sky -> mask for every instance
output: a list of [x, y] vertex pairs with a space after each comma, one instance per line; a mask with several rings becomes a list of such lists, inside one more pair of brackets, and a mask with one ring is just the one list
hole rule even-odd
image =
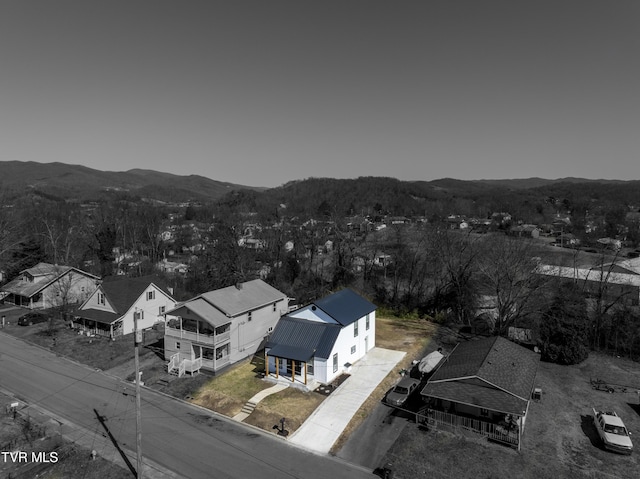
[[223, 1], [107, 0], [4, 0], [0, 5], [0, 161], [64, 162], [112, 172], [141, 168], [183, 175], [197, 175], [242, 185], [272, 187], [308, 177], [356, 178], [362, 176], [387, 176], [403, 180], [541, 178], [640, 179], [640, 3], [635, 0], [421, 0]]

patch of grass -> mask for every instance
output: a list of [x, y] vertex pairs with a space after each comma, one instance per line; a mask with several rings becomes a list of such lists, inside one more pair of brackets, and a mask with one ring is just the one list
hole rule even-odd
[[194, 403], [228, 416], [233, 416], [239, 412], [247, 401], [261, 390], [268, 388], [271, 384], [261, 379], [261, 375], [264, 371], [264, 362], [257, 354], [251, 361], [243, 361], [233, 366], [222, 374], [211, 379], [201, 386], [194, 396]]
[[258, 404], [254, 411], [244, 422], [261, 428], [267, 430], [271, 430], [273, 426], [280, 423], [281, 418], [285, 418], [285, 429], [291, 433], [299, 428], [304, 422], [315, 410], [326, 397], [318, 393], [303, 391], [294, 387], [290, 387], [275, 394], [268, 396]]

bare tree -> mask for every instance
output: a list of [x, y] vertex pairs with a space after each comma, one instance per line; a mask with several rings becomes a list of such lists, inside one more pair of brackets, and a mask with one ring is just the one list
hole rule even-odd
[[497, 233], [482, 238], [478, 245], [480, 253], [478, 257], [478, 289], [480, 293], [488, 296], [495, 306], [492, 328], [496, 335], [505, 335], [509, 327], [515, 324], [540, 310], [541, 293], [547, 283], [536, 271], [538, 260], [534, 255], [531, 242], [525, 239], [510, 238], [503, 234]]

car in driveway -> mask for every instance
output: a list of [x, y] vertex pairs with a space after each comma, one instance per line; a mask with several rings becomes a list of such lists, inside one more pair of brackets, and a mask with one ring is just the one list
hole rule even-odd
[[624, 454], [631, 454], [633, 449], [633, 445], [630, 437], [631, 433], [626, 428], [622, 420], [615, 411], [597, 411], [593, 407], [593, 417], [594, 423], [604, 447], [608, 450]]
[[391, 406], [400, 407], [405, 405], [410, 395], [418, 388], [420, 381], [405, 375], [387, 394], [384, 402]]
[[50, 318], [46, 314], [39, 312], [33, 312], [33, 311], [22, 315], [17, 319], [17, 324], [21, 326], [30, 326], [34, 324], [47, 322]]

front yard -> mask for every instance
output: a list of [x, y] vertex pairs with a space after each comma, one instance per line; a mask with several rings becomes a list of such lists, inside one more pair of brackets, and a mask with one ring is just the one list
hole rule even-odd
[[[385, 463], [392, 463], [396, 478], [455, 478], [467, 479], [509, 477], [532, 478], [629, 478], [636, 477], [640, 462], [638, 451], [640, 447], [640, 408], [638, 391], [640, 387], [640, 365], [628, 360], [593, 353], [584, 363], [574, 366], [560, 366], [548, 363], [540, 363], [536, 383], [543, 391], [541, 401], [531, 403], [524, 434], [521, 453], [504, 446], [489, 443], [472, 434], [462, 437], [438, 430], [426, 430], [416, 425], [407, 428], [385, 457]], [[591, 416], [591, 407], [617, 411], [633, 434], [636, 450], [632, 456], [624, 456], [605, 451], [601, 446]], [[626, 393], [619, 387], [613, 394], [593, 389], [589, 380], [598, 378], [626, 387]]]

